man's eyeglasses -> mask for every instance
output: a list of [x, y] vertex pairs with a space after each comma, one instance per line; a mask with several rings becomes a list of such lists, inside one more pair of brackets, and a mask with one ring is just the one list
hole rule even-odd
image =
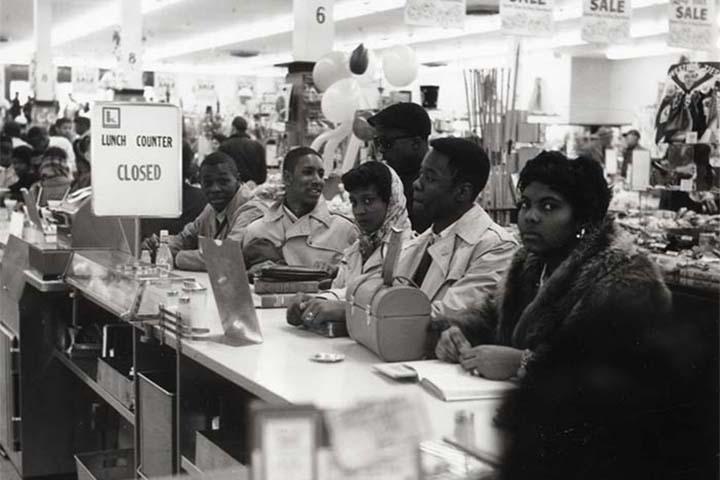
[[381, 137], [377, 137], [373, 138], [373, 143], [376, 149], [381, 152], [384, 152], [392, 149], [396, 141], [403, 139], [416, 138], [413, 136], [398, 136], [400, 137], [389, 138]]

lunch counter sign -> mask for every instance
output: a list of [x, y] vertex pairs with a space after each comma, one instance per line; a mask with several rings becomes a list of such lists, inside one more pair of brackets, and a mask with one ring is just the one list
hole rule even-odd
[[182, 183], [181, 166], [181, 133], [179, 108], [169, 105], [133, 103], [98, 102], [94, 111], [94, 125], [100, 125], [100, 129], [93, 129], [91, 146], [92, 158], [93, 207], [96, 215], [105, 216], [178, 217], [181, 212]]

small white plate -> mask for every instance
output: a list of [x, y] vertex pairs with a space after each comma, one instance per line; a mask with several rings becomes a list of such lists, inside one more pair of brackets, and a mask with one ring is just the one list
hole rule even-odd
[[321, 363], [337, 363], [342, 361], [345, 359], [345, 355], [341, 354], [333, 353], [317, 353], [310, 357], [310, 360]]

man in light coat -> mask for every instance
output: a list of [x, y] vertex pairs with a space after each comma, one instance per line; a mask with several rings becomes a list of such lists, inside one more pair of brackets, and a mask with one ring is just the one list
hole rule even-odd
[[431, 141], [431, 149], [423, 160], [418, 179], [414, 182], [414, 198], [413, 207], [419, 214], [432, 221], [432, 226], [422, 234], [404, 244], [395, 275], [410, 279], [426, 293], [432, 302], [432, 317], [443, 317], [454, 311], [461, 311], [481, 303], [495, 288], [510, 264], [517, 243], [511, 234], [495, 223], [475, 201], [487, 182], [489, 174], [489, 160], [479, 146], [467, 140], [456, 138], [442, 138]]
[[[259, 200], [252, 198], [252, 188], [240, 182], [239, 175], [235, 162], [231, 157], [221, 152], [215, 152], [206, 157], [200, 169], [201, 186], [208, 203], [196, 219], [186, 225], [178, 235], [171, 236], [168, 243], [176, 268], [195, 271], [205, 271], [206, 268], [202, 253], [199, 249], [199, 236], [222, 240], [229, 239], [241, 242], [246, 227], [255, 220], [262, 217], [266, 208]], [[155, 249], [158, 244], [158, 238], [154, 235], [145, 242], [147, 248]]]
[[299, 147], [288, 152], [283, 163], [283, 180], [285, 187], [285, 196], [271, 207], [264, 217], [257, 220], [247, 227], [243, 240], [243, 249], [246, 265], [254, 270], [273, 263], [283, 263], [293, 266], [317, 267], [336, 272], [344, 251], [357, 239], [359, 232], [353, 222], [341, 215], [329, 211], [322, 195], [324, 184], [324, 170], [322, 158], [315, 150], [307, 147]]

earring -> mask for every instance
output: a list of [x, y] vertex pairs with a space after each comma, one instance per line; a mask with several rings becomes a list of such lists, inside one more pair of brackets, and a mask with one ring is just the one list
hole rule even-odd
[[581, 239], [584, 238], [586, 232], [585, 228], [583, 228], [575, 234], [577, 239]]

